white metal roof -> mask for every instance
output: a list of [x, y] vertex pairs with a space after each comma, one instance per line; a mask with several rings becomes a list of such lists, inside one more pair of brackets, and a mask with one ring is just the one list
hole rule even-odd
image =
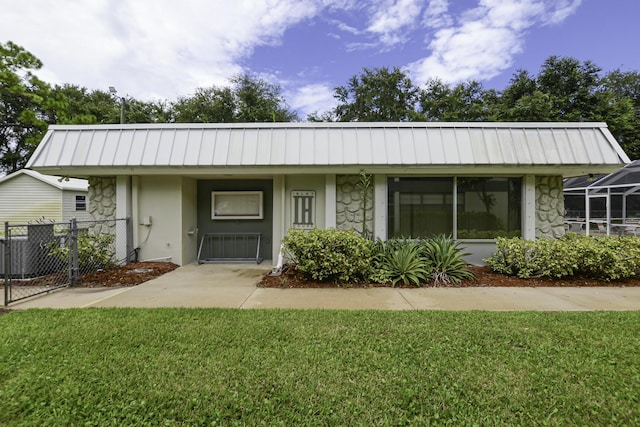
[[493, 123], [483, 122], [461, 123], [425, 122], [395, 123], [321, 123], [185, 124], [77, 125], [52, 125], [26, 166], [40, 170], [70, 170], [87, 169], [104, 171], [127, 168], [177, 168], [190, 170], [258, 167], [264, 170], [275, 168], [300, 167], [306, 168], [352, 166], [362, 167], [493, 166], [600, 166], [603, 171], [611, 171], [627, 163], [629, 159], [603, 123]]
[[7, 176], [0, 178], [0, 184], [7, 182], [21, 175], [27, 175], [31, 177], [61, 190], [74, 191], [88, 191], [88, 181], [84, 179], [45, 175], [38, 172], [26, 169], [21, 169]]

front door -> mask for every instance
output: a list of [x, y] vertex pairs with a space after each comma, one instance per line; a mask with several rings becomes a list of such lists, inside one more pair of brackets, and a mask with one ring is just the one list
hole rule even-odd
[[207, 233], [215, 233], [215, 236], [222, 236], [222, 232], [227, 240], [220, 240], [212, 250], [216, 252], [215, 256], [224, 253], [226, 258], [250, 258], [255, 255], [254, 250], [256, 244], [255, 235], [259, 233], [260, 239], [259, 246], [260, 258], [268, 260], [272, 260], [273, 200], [273, 181], [269, 179], [217, 179], [213, 180], [199, 180], [197, 193], [198, 244], [200, 245], [203, 236]]

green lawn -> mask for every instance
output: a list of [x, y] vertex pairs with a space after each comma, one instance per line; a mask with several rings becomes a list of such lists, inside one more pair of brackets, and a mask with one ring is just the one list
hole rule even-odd
[[33, 310], [0, 315], [0, 425], [401, 425], [405, 424], [552, 425], [640, 425], [640, 312], [544, 313], [322, 311], [193, 309], [78, 309], [74, 310]]

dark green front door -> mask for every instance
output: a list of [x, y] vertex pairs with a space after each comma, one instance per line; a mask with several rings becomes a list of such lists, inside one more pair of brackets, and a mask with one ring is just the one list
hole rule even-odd
[[[198, 224], [198, 243], [200, 244], [202, 237], [205, 233], [236, 233], [240, 235], [244, 233], [260, 233], [260, 257], [268, 260], [272, 259], [273, 190], [273, 182], [269, 179], [219, 179], [215, 180], [198, 180], [197, 200], [198, 212], [197, 216]], [[212, 219], [212, 192], [243, 192], [262, 192], [262, 219]], [[226, 254], [233, 253], [232, 247], [226, 247]], [[223, 244], [229, 246], [233, 244], [231, 238]]]

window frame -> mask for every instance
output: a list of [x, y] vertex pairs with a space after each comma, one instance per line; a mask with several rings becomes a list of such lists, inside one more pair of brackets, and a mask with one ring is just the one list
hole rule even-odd
[[[264, 217], [263, 191], [211, 191], [211, 220], [262, 220]], [[217, 212], [217, 200], [224, 198], [222, 197], [230, 198], [238, 197], [240, 205], [232, 206], [231, 209], [238, 209], [236, 212], [224, 213]], [[255, 204], [254, 209], [248, 210], [247, 205]], [[245, 199], [243, 204], [242, 198]]]
[[[463, 178], [481, 178], [494, 179], [492, 178], [516, 179], [520, 180], [519, 229], [519, 236], [523, 235], [525, 223], [525, 208], [524, 204], [525, 198], [524, 194], [526, 184], [524, 175], [510, 175], [498, 176], [476, 175], [456, 175], [452, 176], [440, 175], [431, 176], [427, 175], [386, 175], [386, 182], [387, 200], [391, 200], [390, 193], [390, 181], [397, 178], [414, 179], [427, 179], [449, 178], [453, 180], [452, 187], [452, 194], [445, 196], [445, 202], [451, 203], [452, 229], [450, 232], [453, 239], [471, 242], [483, 242], [494, 241], [497, 237], [481, 238], [458, 238], [458, 216], [460, 212], [465, 212], [459, 210], [460, 196], [458, 193], [458, 179]], [[394, 224], [391, 223], [391, 213], [392, 206], [387, 202], [386, 210], [386, 217], [387, 239], [396, 237], [390, 237], [394, 232]], [[503, 231], [508, 233], [513, 232], [518, 232], [518, 230], [507, 231], [507, 226]]]
[[85, 195], [75, 195], [74, 202], [74, 210], [77, 212], [86, 212], [88, 207], [87, 202], [87, 196]]

